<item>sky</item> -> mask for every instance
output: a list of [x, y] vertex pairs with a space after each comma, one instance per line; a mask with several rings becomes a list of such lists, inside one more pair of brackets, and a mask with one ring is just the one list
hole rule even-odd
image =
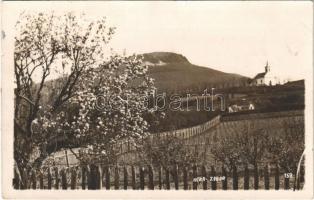
[[231, 73], [236, 73], [250, 77], [254, 77], [258, 73], [263, 71], [267, 60], [273, 72], [283, 79], [289, 78], [293, 80], [301, 79], [312, 73], [313, 59], [312, 47], [313, 21], [312, 3], [308, 1], [297, 2], [293, 1], [237, 2], [177, 2], [171, 1], [169, 2], [75, 2], [71, 3], [63, 2], [40, 2], [23, 5], [8, 1], [3, 10], [11, 10], [7, 15], [13, 23], [21, 11], [55, 10], [59, 12], [70, 11], [85, 12], [89, 17], [106, 16], [109, 24], [117, 28], [116, 33], [108, 46], [118, 52], [137, 53], [145, 53], [157, 51], [175, 52], [186, 56], [191, 63]]

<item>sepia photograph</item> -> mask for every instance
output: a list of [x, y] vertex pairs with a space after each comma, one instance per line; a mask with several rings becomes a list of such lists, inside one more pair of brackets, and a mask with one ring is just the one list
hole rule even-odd
[[284, 194], [286, 198], [313, 198], [313, 192], [313, 26], [313, 4], [309, 1], [295, 2], [289, 1], [273, 2], [269, 1], [199, 2], [180, 1], [175, 2], [2, 2], [2, 98], [2, 181], [2, 189], [5, 198], [33, 198], [40, 193], [42, 198], [60, 197], [57, 192], [79, 191], [77, 198], [93, 198], [79, 195], [94, 189], [94, 195], [115, 191], [119, 198], [136, 197], [137, 193], [119, 196], [122, 191], [133, 192], [144, 190], [150, 195], [161, 194], [160, 198], [167, 198], [167, 191], [186, 191], [181, 199], [199, 193], [206, 197], [214, 191], [218, 191], [216, 198], [227, 194], [249, 194], [261, 199], [260, 192], [270, 192], [276, 196]]

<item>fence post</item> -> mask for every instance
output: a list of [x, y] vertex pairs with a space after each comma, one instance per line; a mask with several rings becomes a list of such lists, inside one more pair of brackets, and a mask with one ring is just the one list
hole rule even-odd
[[28, 173], [26, 168], [24, 168], [22, 172], [22, 179], [21, 183], [22, 181], [22, 185], [21, 189], [28, 189]]
[[[216, 190], [217, 188], [217, 184], [216, 180], [213, 179], [211, 183], [211, 188], [212, 190]], [[216, 174], [214, 166], [211, 166], [211, 175], [213, 178], [217, 175]]]
[[264, 180], [265, 190], [269, 190], [269, 171], [268, 164], [266, 164], [264, 170]]
[[110, 190], [110, 168], [108, 165], [105, 169], [105, 186], [107, 190]]
[[136, 188], [135, 175], [135, 170], [134, 166], [131, 167], [132, 173], [132, 187], [134, 191]]
[[76, 171], [73, 167], [71, 170], [71, 188], [72, 190], [76, 189]]
[[296, 164], [295, 169], [294, 179], [293, 183], [294, 181], [293, 186], [293, 191], [301, 189], [300, 188], [300, 172], [298, 176], [297, 171], [298, 173], [297, 169], [298, 171], [298, 167]]
[[304, 165], [301, 165], [300, 168], [300, 183], [303, 183], [304, 182], [304, 178], [305, 172]]
[[296, 172], [295, 179], [297, 177], [297, 180], [295, 181], [297, 182], [296, 185], [296, 189], [299, 190], [300, 190], [301, 186], [301, 183], [305, 182], [304, 181], [304, 167], [302, 164], [300, 167], [299, 175], [298, 178], [297, 175], [297, 174]]
[[178, 167], [176, 164], [174, 167], [174, 178], [173, 176], [174, 180], [175, 188], [177, 191], [179, 189], [179, 185], [178, 172]]
[[254, 189], [257, 190], [259, 189], [259, 180], [258, 167], [256, 163], [254, 166]]
[[159, 172], [158, 170], [159, 174], [159, 188], [161, 191], [162, 187], [162, 168], [163, 167], [159, 166]]
[[197, 177], [197, 168], [195, 164], [193, 167], [193, 173], [192, 171], [193, 177], [193, 190], [197, 190], [197, 188], [198, 182], [196, 181]]
[[187, 171], [186, 167], [183, 167], [183, 178], [184, 186], [184, 190], [188, 190], [188, 178]]
[[82, 173], [82, 178], [81, 185], [83, 190], [87, 189], [86, 188], [86, 167], [84, 166], [83, 165], [81, 169]]
[[62, 169], [61, 172], [61, 180], [62, 184], [61, 182], [62, 188], [64, 190], [68, 189], [67, 188], [67, 182], [65, 169]]
[[249, 170], [247, 165], [245, 166], [244, 175], [244, 190], [248, 190], [249, 188]]
[[166, 177], [166, 181], [165, 179], [166, 185], [166, 189], [169, 190], [170, 190], [170, 183], [169, 174], [169, 170], [167, 169], [165, 169]]
[[148, 167], [149, 173], [148, 171], [149, 179], [148, 187], [150, 190], [154, 190], [154, 176], [152, 166], [150, 166]]
[[289, 190], [290, 188], [290, 186], [289, 177], [286, 177], [285, 175], [284, 180], [284, 188], [285, 190]]
[[124, 190], [127, 190], [128, 184], [128, 172], [126, 167], [124, 167]]
[[19, 176], [17, 170], [19, 169], [14, 168], [14, 178], [13, 183], [14, 189], [20, 189], [20, 181]]
[[140, 177], [140, 189], [143, 190], [144, 190], [145, 185], [144, 180], [144, 167], [139, 167]]
[[202, 168], [202, 172], [203, 184], [203, 190], [207, 190], [207, 179], [206, 168], [203, 164]]
[[222, 188], [223, 190], [227, 190], [228, 186], [228, 179], [226, 170], [224, 166], [222, 168], [222, 176], [225, 177], [223, 181], [222, 182]]
[[55, 174], [55, 189], [59, 189], [59, 179], [58, 168], [56, 167], [54, 168]]
[[49, 189], [49, 191], [52, 187], [52, 181], [51, 172], [50, 168], [48, 168], [47, 181], [47, 189]]
[[90, 164], [90, 171], [88, 177], [88, 189], [94, 190], [97, 189], [99, 183], [98, 176], [98, 170], [97, 172], [98, 167], [96, 165], [92, 164], [91, 166]]
[[296, 183], [295, 188], [293, 188], [299, 190], [300, 188], [300, 174], [297, 178], [297, 173], [296, 173], [295, 177], [296, 181], [295, 179]]
[[34, 170], [33, 170], [31, 175], [32, 189], [36, 189], [36, 174]]
[[279, 183], [280, 185], [279, 178], [279, 167], [280, 166], [276, 165], [275, 174], [275, 190], [279, 190]]
[[43, 175], [42, 171], [39, 171], [39, 187], [40, 189], [44, 189], [44, 184], [43, 181], [44, 183], [43, 179]]
[[234, 164], [233, 169], [233, 190], [238, 190], [238, 179], [237, 168]]
[[97, 180], [97, 189], [101, 189], [102, 187], [102, 173], [101, 166], [96, 166], [96, 170]]
[[299, 174], [297, 177], [297, 165], [296, 167], [295, 180], [296, 178], [295, 183], [296, 181], [294, 188], [295, 189], [300, 190], [301, 186], [301, 182], [304, 182], [304, 166], [301, 165], [300, 168]]
[[114, 180], [115, 184], [114, 185], [114, 189], [117, 190], [119, 189], [119, 169], [117, 165], [115, 168]]

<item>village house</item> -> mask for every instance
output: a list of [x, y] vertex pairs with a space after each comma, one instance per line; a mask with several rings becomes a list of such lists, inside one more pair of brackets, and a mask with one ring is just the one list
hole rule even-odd
[[228, 107], [228, 111], [229, 113], [238, 112], [250, 110], [255, 110], [255, 108], [254, 104], [251, 103], [247, 105], [239, 105], [235, 104]]
[[231, 113], [245, 111], [251, 110], [255, 110], [255, 105], [251, 102], [246, 101], [246, 99], [242, 99], [242, 101], [237, 103], [238, 104], [235, 104], [228, 106], [228, 112]]

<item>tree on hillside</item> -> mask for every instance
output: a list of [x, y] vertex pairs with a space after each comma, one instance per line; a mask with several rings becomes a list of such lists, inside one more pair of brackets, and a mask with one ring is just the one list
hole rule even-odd
[[283, 135], [279, 136], [272, 136], [269, 142], [269, 146], [268, 150], [270, 154], [269, 155], [270, 159], [275, 161], [279, 166], [287, 172], [291, 173], [295, 173], [297, 169], [297, 165], [300, 159], [305, 148], [305, 138], [304, 119], [295, 117], [283, 122], [284, 131], [283, 129]]
[[185, 145], [183, 140], [177, 137], [170, 135], [166, 137], [155, 138], [152, 142], [152, 140], [145, 140], [142, 148], [140, 152], [141, 161], [148, 165], [152, 165], [155, 167], [161, 167], [170, 171], [176, 166], [183, 167], [190, 167], [197, 163], [199, 158], [198, 152], [194, 152]]
[[233, 129], [232, 128], [233, 132], [223, 134], [217, 139], [211, 142], [210, 150], [213, 155], [215, 159], [225, 165], [230, 170], [235, 166], [244, 165], [251, 165], [257, 168], [257, 164], [262, 161], [266, 152], [265, 152], [268, 146], [268, 139], [269, 135], [267, 131], [258, 124], [260, 122], [254, 121], [244, 123], [239, 126]]

